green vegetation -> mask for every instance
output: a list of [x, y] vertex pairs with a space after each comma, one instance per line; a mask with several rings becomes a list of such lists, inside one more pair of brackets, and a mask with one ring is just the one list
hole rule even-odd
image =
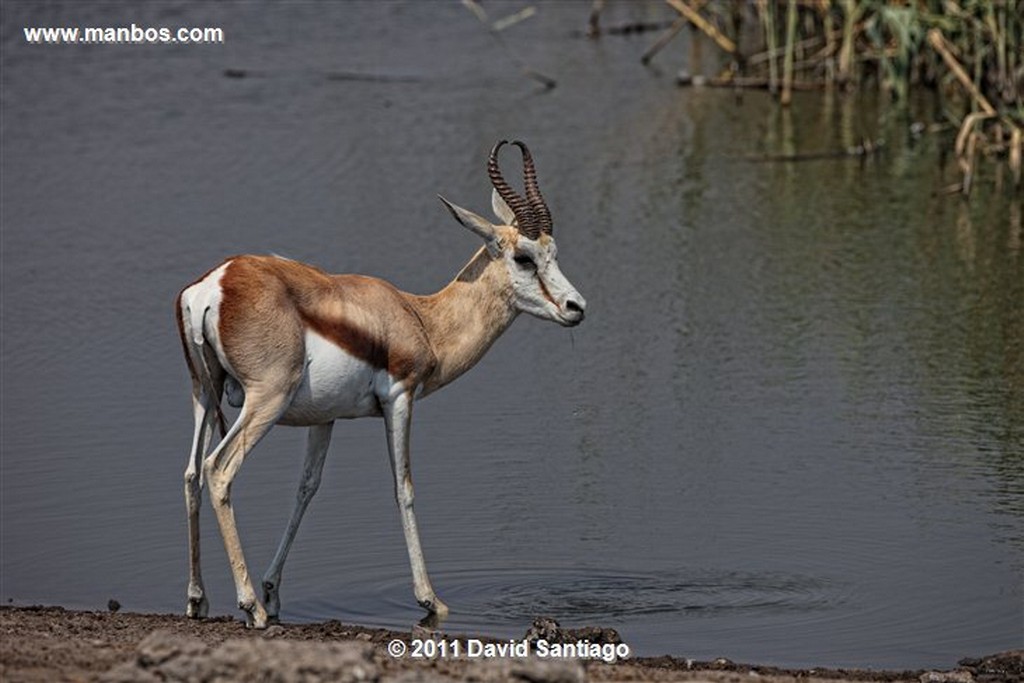
[[742, 0], [666, 0], [681, 16], [722, 46], [721, 33], [733, 44], [729, 68], [710, 84], [739, 87], [766, 87], [778, 95], [781, 105], [789, 104], [792, 89], [880, 87], [898, 103], [906, 102], [912, 89], [924, 87], [934, 89], [941, 97], [943, 116], [958, 129], [955, 148], [964, 178], [954, 189], [968, 195], [979, 155], [1009, 164], [1013, 187], [1021, 189], [1024, 148], [1024, 0], [906, 0], [898, 3], [875, 0], [755, 0], [753, 6]]

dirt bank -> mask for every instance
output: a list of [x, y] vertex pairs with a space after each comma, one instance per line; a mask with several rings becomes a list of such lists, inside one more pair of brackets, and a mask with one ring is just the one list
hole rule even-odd
[[[273, 626], [264, 632], [252, 632], [230, 617], [196, 621], [173, 615], [70, 611], [57, 607], [1, 607], [0, 612], [0, 681], [228, 681], [232, 680], [291, 681], [394, 681], [409, 682], [494, 681], [685, 681], [781, 683], [785, 681], [930, 681], [934, 683], [1024, 681], [1024, 651], [961, 661], [962, 667], [951, 671], [784, 670], [722, 661], [696, 662], [670, 657], [632, 659], [611, 664], [593, 660], [556, 659], [458, 658], [419, 660], [390, 657], [387, 645], [397, 639], [405, 643], [429, 633], [406, 633], [348, 625], [335, 621], [313, 624]], [[549, 638], [579, 638], [581, 633], [557, 629], [550, 623], [539, 625]], [[583, 636], [594, 642], [615, 640], [614, 631], [590, 628]]]

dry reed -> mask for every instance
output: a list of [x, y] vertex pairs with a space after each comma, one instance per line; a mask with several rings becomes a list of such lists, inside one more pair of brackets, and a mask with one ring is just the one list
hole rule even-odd
[[[906, 102], [913, 88], [928, 87], [942, 95], [945, 114], [958, 130], [955, 149], [963, 180], [951, 190], [968, 195], [975, 180], [979, 155], [1008, 164], [1016, 191], [1022, 191], [1024, 147], [1024, 0], [906, 0], [890, 2], [879, 0], [754, 0], [753, 6], [743, 0], [664, 0], [684, 20], [706, 35], [729, 56], [727, 71], [704, 82], [715, 85], [731, 84], [737, 87], [766, 86], [787, 106], [794, 90], [821, 87], [850, 88], [876, 86], [887, 92], [897, 102]], [[744, 24], [739, 18], [754, 15], [760, 40], [753, 53], [741, 54]], [[679, 30], [678, 21], [642, 58], [646, 64]], [[787, 10], [784, 25], [779, 20], [781, 6]]]

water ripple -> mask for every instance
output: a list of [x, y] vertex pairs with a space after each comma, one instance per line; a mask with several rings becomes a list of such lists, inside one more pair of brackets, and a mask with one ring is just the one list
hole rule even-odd
[[[791, 573], [722, 571], [710, 568], [684, 569], [677, 571], [646, 572], [559, 568], [513, 569], [485, 568], [434, 572], [432, 578], [439, 592], [453, 610], [445, 627], [449, 630], [471, 629], [496, 632], [508, 626], [528, 624], [537, 615], [551, 616], [565, 623], [614, 625], [651, 617], [699, 618], [720, 616], [765, 615], [826, 610], [841, 604], [845, 598], [840, 587], [822, 578]], [[350, 596], [339, 596], [329, 601], [299, 601], [293, 615], [301, 619], [337, 618], [340, 613], [353, 614], [383, 626], [407, 625], [412, 603], [408, 576], [402, 575], [376, 581], [373, 586], [349, 586]]]

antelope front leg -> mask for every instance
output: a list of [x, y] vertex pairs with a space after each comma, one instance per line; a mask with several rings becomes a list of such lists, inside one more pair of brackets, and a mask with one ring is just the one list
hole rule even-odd
[[273, 621], [278, 619], [280, 608], [279, 592], [283, 567], [306, 509], [319, 487], [332, 433], [333, 422], [309, 427], [306, 457], [294, 508], [276, 553], [262, 580], [264, 603], [269, 619]]
[[382, 405], [385, 422], [390, 459], [394, 476], [396, 501], [399, 509], [412, 570], [415, 596], [419, 604], [433, 614], [444, 618], [448, 613], [448, 608], [436, 595], [429, 579], [421, 546], [413, 507], [414, 495], [410, 466], [409, 439], [411, 420], [412, 398], [410, 392], [403, 392]]

